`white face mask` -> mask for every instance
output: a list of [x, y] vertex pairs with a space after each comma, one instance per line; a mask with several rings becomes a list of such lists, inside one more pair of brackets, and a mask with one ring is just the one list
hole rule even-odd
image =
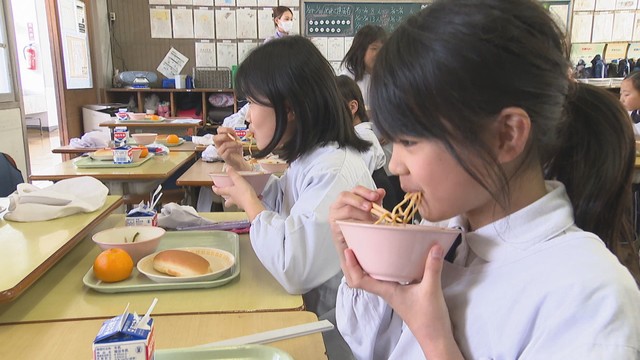
[[287, 33], [291, 32], [291, 31], [293, 27], [293, 21], [280, 21], [279, 27], [285, 32]]

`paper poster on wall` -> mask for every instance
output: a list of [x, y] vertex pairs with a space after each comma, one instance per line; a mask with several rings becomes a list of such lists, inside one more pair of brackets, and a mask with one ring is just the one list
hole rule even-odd
[[616, 0], [596, 0], [596, 4], [595, 9], [596, 11], [600, 11], [615, 10], [616, 4]]
[[258, 6], [266, 6], [273, 7], [278, 6], [278, 1], [276, 0], [258, 0]]
[[[76, 0], [58, 0], [58, 9], [60, 21], [62, 43], [62, 50], [66, 88], [69, 89], [93, 88], [87, 23], [86, 20], [86, 9], [84, 1]], [[72, 19], [73, 25], [69, 22], [68, 18]]]
[[235, 0], [215, 0], [215, 6], [235, 6]]
[[209, 42], [195, 42], [195, 59], [197, 67], [213, 67], [217, 66], [216, 57], [216, 52], [215, 43]]
[[296, 7], [300, 6], [300, 1], [298, 0], [279, 0], [279, 5], [282, 6], [292, 7]]
[[226, 67], [230, 68], [233, 66], [238, 64], [237, 55], [237, 44], [234, 42], [218, 42], [217, 47], [217, 58], [219, 67]]
[[157, 71], [164, 75], [164, 76], [168, 78], [172, 78], [180, 73], [188, 61], [189, 59], [181, 53], [172, 47], [165, 56], [157, 68]]
[[171, 0], [171, 4], [174, 5], [186, 5], [191, 6], [193, 4], [192, 1], [193, 0]]
[[332, 61], [341, 61], [343, 58], [345, 53], [344, 50], [344, 38], [338, 37], [327, 38], [327, 60]]
[[212, 6], [214, 5], [214, 1], [212, 0], [193, 0], [193, 5], [196, 6]]
[[573, 11], [593, 11], [595, 8], [595, 0], [575, 0], [574, 3]]
[[291, 8], [294, 16], [293, 23], [292, 31], [289, 34], [296, 35], [301, 33], [300, 24], [300, 15], [299, 10], [295, 8]]
[[215, 11], [215, 18], [217, 30], [217, 39], [237, 39], [236, 28], [236, 10], [228, 8], [222, 8]]
[[603, 55], [605, 44], [572, 44], [571, 47], [570, 59], [573, 65], [577, 64], [579, 60], [582, 60], [589, 66], [592, 59], [597, 55]]
[[345, 37], [344, 39], [345, 45], [344, 43], [345, 54], [345, 56], [347, 52], [348, 52], [351, 47], [353, 41], [353, 37]]
[[238, 64], [241, 64], [242, 62], [252, 50], [258, 47], [258, 43], [255, 41], [244, 41], [238, 43]]
[[632, 59], [636, 59], [640, 58], [640, 43], [631, 43], [629, 46], [627, 53], [627, 57]]
[[566, 32], [568, 24], [567, 25], [569, 10], [569, 5], [549, 5], [549, 11], [555, 21], [562, 30]]
[[623, 42], [619, 43], [608, 43], [605, 49], [605, 53], [603, 57], [606, 62], [610, 62], [612, 60], [619, 59], [623, 59], [627, 57], [627, 51], [629, 44], [628, 42]]
[[327, 57], [327, 52], [328, 46], [327, 37], [313, 37], [309, 39], [311, 40], [311, 42], [317, 47], [325, 58]]
[[257, 0], [236, 0], [236, 3], [238, 7], [245, 6], [257, 6]]
[[193, 10], [194, 24], [194, 32], [195, 38], [200, 39], [215, 39], [214, 11], [213, 9], [202, 8]]
[[237, 39], [254, 39], [258, 37], [257, 22], [257, 12], [255, 9], [247, 8], [236, 8], [237, 24]]
[[259, 8], [258, 11], [258, 38], [263, 40], [270, 36], [274, 34], [276, 30], [275, 25], [273, 21], [272, 14], [273, 12], [271, 8]]
[[633, 32], [632, 41], [640, 41], [640, 11], [636, 11], [636, 14], [633, 27]]
[[571, 43], [586, 43], [591, 42], [591, 38], [593, 21], [593, 13], [574, 13], [573, 18], [571, 34]]
[[614, 12], [597, 12], [594, 14], [593, 27], [591, 41], [594, 42], [607, 42], [611, 40], [613, 28]]
[[635, 11], [617, 11], [615, 14], [614, 19], [612, 35], [612, 41], [630, 41], [632, 37], [633, 33], [633, 28], [635, 16]]
[[194, 30], [193, 13], [192, 9], [182, 8], [172, 8], [172, 14], [173, 36], [175, 38], [194, 38]]
[[149, 5], [170, 5], [171, 1], [169, 0], [149, 0]]
[[171, 13], [170, 9], [161, 7], [157, 8], [150, 8], [150, 20], [151, 38], [172, 38]]
[[616, 10], [635, 10], [637, 7], [638, 0], [616, 0]]

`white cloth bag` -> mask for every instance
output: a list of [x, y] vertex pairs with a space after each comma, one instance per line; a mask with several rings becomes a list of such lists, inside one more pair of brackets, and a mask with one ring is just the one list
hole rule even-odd
[[28, 183], [19, 184], [16, 191], [8, 197], [10, 201], [8, 212], [4, 215], [4, 219], [13, 221], [22, 222], [44, 221], [67, 216], [78, 213], [86, 213], [95, 211], [104, 205], [109, 189], [97, 179], [85, 176], [62, 180], [46, 188], [40, 188]]

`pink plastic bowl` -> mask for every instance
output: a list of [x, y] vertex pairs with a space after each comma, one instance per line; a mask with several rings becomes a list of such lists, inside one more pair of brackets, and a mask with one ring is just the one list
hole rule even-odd
[[147, 145], [152, 143], [155, 141], [158, 134], [156, 133], [134, 133], [136, 134], [131, 134], [131, 135], [135, 140], [138, 145]]
[[352, 249], [362, 267], [370, 276], [379, 280], [394, 281], [403, 284], [407, 284], [421, 279], [424, 272], [424, 267], [429, 250], [434, 243], [439, 243], [446, 253], [460, 233], [459, 230], [409, 224], [395, 225], [374, 224], [354, 221], [337, 221], [343, 234], [348, 247]]
[[[92, 240], [103, 250], [111, 248], [119, 248], [126, 251], [132, 258], [135, 264], [145, 256], [155, 252], [159, 244], [160, 238], [166, 233], [163, 228], [152, 226], [124, 226], [103, 230], [93, 235]], [[134, 242], [132, 242], [133, 238], [136, 233], [138, 233]], [[125, 237], [127, 241], [125, 244]]]
[[[246, 180], [247, 180], [257, 194], [260, 195], [264, 189], [271, 175], [268, 173], [253, 171], [239, 171], [238, 173]], [[227, 173], [211, 173], [209, 174], [215, 186], [219, 187], [223, 187], [232, 186], [233, 182]]]
[[258, 160], [258, 162], [263, 169], [267, 172], [272, 173], [282, 173], [288, 168], [288, 164], [284, 161], [283, 160], [269, 159], [262, 159]]

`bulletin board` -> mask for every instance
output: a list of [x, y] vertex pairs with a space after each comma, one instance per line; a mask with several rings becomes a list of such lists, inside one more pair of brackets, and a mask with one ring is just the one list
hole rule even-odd
[[383, 3], [363, 2], [304, 2], [304, 35], [315, 37], [335, 37], [354, 36], [359, 29], [368, 24], [380, 25], [390, 33], [405, 19], [410, 15], [417, 12], [428, 5], [424, 3], [399, 3], [387, 2]]

